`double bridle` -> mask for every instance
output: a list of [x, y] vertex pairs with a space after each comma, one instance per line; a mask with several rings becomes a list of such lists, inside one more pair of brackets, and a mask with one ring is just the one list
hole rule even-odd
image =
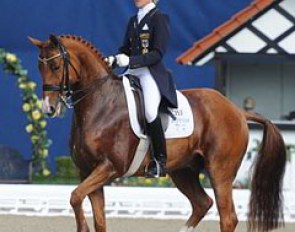
[[[46, 65], [52, 60], [61, 57], [64, 62], [63, 66], [62, 79], [60, 85], [47, 84], [43, 84], [43, 91], [56, 91], [60, 92], [59, 95], [60, 100], [62, 101], [67, 108], [72, 108], [78, 103], [82, 100], [93, 90], [95, 86], [93, 82], [88, 86], [86, 88], [80, 89], [77, 88], [77, 84], [70, 84], [70, 75], [69, 68], [72, 67], [76, 74], [79, 80], [81, 80], [80, 76], [70, 59], [70, 56], [65, 47], [57, 36], [54, 36], [57, 43], [57, 48], [59, 49], [59, 53], [51, 57], [47, 58], [38, 57], [38, 61]], [[97, 83], [103, 84], [106, 80], [110, 78], [110, 75], [107, 76], [96, 80], [95, 82]]]

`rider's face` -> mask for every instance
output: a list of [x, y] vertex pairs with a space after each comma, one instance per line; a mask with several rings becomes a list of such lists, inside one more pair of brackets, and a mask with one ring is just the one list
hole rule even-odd
[[137, 8], [142, 8], [146, 5], [152, 2], [152, 0], [134, 0], [134, 2]]

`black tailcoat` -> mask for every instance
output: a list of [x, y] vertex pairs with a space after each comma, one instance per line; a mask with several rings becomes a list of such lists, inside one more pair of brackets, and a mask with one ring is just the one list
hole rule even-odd
[[119, 50], [120, 53], [124, 53], [130, 57], [129, 69], [134, 69], [142, 67], [148, 67], [160, 90], [162, 98], [169, 107], [177, 107], [177, 101], [175, 85], [171, 73], [167, 70], [162, 62], [162, 59], [166, 51], [168, 44], [170, 35], [169, 22], [169, 17], [165, 14], [161, 13], [157, 8], [153, 8], [138, 24], [137, 16], [133, 16], [129, 21], [123, 45]]

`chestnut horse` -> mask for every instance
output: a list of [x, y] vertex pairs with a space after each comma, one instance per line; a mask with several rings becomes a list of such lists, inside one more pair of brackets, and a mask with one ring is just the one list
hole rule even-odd
[[[122, 80], [111, 71], [100, 52], [92, 45], [81, 37], [64, 35], [59, 37], [51, 35], [48, 41], [43, 42], [37, 39], [29, 38], [33, 44], [39, 48], [39, 67], [43, 80], [43, 111], [50, 116], [54, 117], [59, 115], [63, 105], [73, 107], [74, 111], [70, 144], [73, 160], [80, 171], [81, 182], [76, 189], [72, 192], [70, 202], [74, 211], [78, 232], [88, 232], [89, 230], [82, 208], [82, 202], [88, 195], [92, 205], [95, 230], [101, 232], [106, 232], [106, 222], [104, 212], [104, 195], [103, 186], [113, 180], [124, 175], [132, 162], [139, 140], [134, 134], [130, 126], [128, 111], [123, 88]], [[232, 194], [232, 185], [247, 147], [249, 130], [247, 124], [247, 120], [258, 122], [264, 126], [263, 141], [256, 159], [253, 177], [249, 210], [249, 220], [250, 230], [268, 231], [279, 226], [283, 220], [282, 203], [282, 197], [281, 193], [286, 157], [284, 142], [276, 126], [260, 115], [243, 112], [218, 92], [210, 89], [190, 89], [182, 92], [187, 98], [192, 108], [195, 125], [192, 135], [186, 138], [167, 140], [167, 171], [178, 189], [189, 199], [192, 207], [192, 213], [181, 232], [195, 231], [198, 224], [214, 203], [204, 190], [197, 177], [202, 169], [207, 170], [213, 188], [220, 217], [220, 231], [225, 232], [234, 232], [238, 221], [234, 206]], [[144, 176], [145, 167], [150, 161], [147, 155], [135, 176]]]

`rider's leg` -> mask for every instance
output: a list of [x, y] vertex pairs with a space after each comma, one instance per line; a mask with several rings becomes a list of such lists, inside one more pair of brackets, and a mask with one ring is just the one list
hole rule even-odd
[[162, 127], [160, 118], [158, 114], [159, 107], [161, 100], [161, 95], [158, 87], [154, 79], [147, 68], [141, 71], [138, 76], [140, 81], [143, 92], [145, 108], [145, 114], [148, 125], [147, 124], [148, 135], [150, 136], [152, 144], [152, 153], [155, 160], [151, 162], [149, 166], [147, 171], [147, 175], [151, 177], [165, 176], [166, 174], [165, 170], [166, 162], [166, 143]]
[[166, 162], [167, 158], [166, 151], [166, 142], [163, 131], [160, 117], [158, 115], [155, 120], [147, 125], [148, 132], [151, 139], [152, 145], [152, 152], [155, 158], [155, 161], [153, 161], [149, 164], [148, 169], [146, 172], [147, 177], [156, 177], [165, 176], [166, 174]]

